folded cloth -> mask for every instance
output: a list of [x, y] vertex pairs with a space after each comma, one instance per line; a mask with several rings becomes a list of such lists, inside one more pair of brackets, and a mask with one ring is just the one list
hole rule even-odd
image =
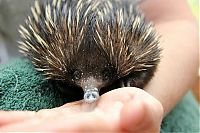
[[[0, 110], [30, 110], [37, 111], [41, 109], [47, 109], [56, 107], [62, 105], [68, 101], [68, 99], [64, 98], [60, 92], [55, 88], [53, 86], [49, 81], [45, 80], [43, 76], [35, 70], [32, 64], [26, 59], [16, 59], [9, 63], [4, 65], [0, 65]], [[199, 128], [199, 124], [200, 114], [199, 107], [197, 103], [191, 93], [188, 93], [163, 121], [161, 127], [161, 133], [176, 132], [180, 132], [189, 133], [196, 132], [200, 131]]]

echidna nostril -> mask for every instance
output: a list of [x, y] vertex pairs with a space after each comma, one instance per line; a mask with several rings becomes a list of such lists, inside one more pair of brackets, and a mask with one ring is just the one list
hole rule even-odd
[[96, 89], [92, 90], [94, 89], [85, 91], [84, 96], [84, 101], [87, 103], [92, 103], [98, 100], [99, 96], [99, 93]]

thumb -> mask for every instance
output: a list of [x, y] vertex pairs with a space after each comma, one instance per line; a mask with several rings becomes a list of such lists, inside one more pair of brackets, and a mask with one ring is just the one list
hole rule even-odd
[[137, 93], [137, 95], [131, 101], [124, 105], [124, 106], [121, 111], [120, 118], [120, 123], [122, 130], [140, 133], [140, 132], [144, 133], [145, 132], [150, 133], [148, 132], [159, 133], [160, 129], [160, 125], [162, 120], [163, 114], [163, 108], [160, 102], [156, 99], [144, 91], [142, 90]]

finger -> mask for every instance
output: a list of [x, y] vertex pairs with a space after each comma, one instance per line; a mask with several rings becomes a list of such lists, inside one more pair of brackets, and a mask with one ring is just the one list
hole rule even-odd
[[67, 103], [57, 108], [70, 108], [68, 107], [73, 108], [74, 107], [75, 108], [79, 106], [83, 103], [83, 100], [79, 100], [81, 101], [70, 102], [72, 103]]
[[160, 125], [163, 115], [163, 108], [159, 101], [158, 101], [150, 95], [147, 93], [141, 90], [141, 93], [138, 93], [133, 100], [128, 103], [125, 105], [124, 106], [121, 112], [121, 126], [123, 130], [128, 131], [136, 132], [140, 133], [140, 131], [145, 132], [159, 132]]
[[33, 111], [0, 111], [0, 127], [4, 125], [14, 123], [16, 122], [25, 120], [31, 118], [35, 115], [35, 112]]
[[121, 108], [121, 104], [118, 102], [114, 103], [116, 104], [112, 104], [113, 111], [111, 112], [104, 112], [101, 110], [97, 108], [92, 112], [83, 112], [71, 114], [69, 115], [66, 113], [58, 111], [58, 109], [48, 110], [42, 110], [36, 113], [37, 118], [31, 119], [17, 123], [15, 123], [12, 125], [5, 126], [1, 128], [1, 131], [96, 131], [103, 130], [107, 131], [116, 129], [116, 127], [119, 127], [119, 119]]
[[108, 101], [106, 102], [112, 101], [110, 102], [115, 101], [121, 101], [126, 103], [128, 101], [133, 98], [136, 93], [138, 92], [138, 88], [132, 87], [122, 87], [124, 88], [119, 88], [108, 92], [102, 95], [101, 98], [101, 102]]
[[128, 102], [132, 99], [133, 99], [136, 94], [137, 92], [138, 94], [138, 88], [130, 87], [123, 87], [125, 88], [121, 88], [113, 90], [102, 95], [100, 99], [97, 104], [98, 104], [98, 107], [106, 112], [110, 110], [110, 109], [112, 110], [111, 106], [116, 102], [118, 102], [122, 104], [123, 106], [123, 104]]
[[116, 89], [106, 93], [100, 97], [100, 98], [97, 102], [90, 104], [84, 102], [83, 100], [71, 103], [68, 103], [64, 105], [59, 108], [60, 110], [60, 108], [64, 110], [64, 112], [68, 110], [69, 110], [69, 113], [72, 112], [72, 114], [76, 112], [88, 112], [92, 111], [96, 108], [100, 108], [99, 109], [104, 111], [105, 112], [110, 112], [114, 110], [111, 106], [117, 102], [123, 106], [124, 103], [126, 103], [132, 99], [136, 93], [138, 93], [139, 88], [129, 87], [126, 87], [122, 88]]
[[112, 117], [105, 117], [103, 113], [101, 112], [95, 111], [97, 112], [79, 114], [72, 116], [67, 117], [59, 116], [53, 117], [53, 119], [32, 119], [15, 124], [7, 126], [2, 127], [0, 130], [1, 131], [51, 131], [55, 132], [68, 131], [74, 131], [78, 132], [89, 131], [98, 131], [105, 130], [107, 131], [112, 130], [114, 129], [112, 121]]
[[132, 87], [123, 87], [125, 88], [120, 88], [106, 93], [100, 97], [100, 98], [97, 102], [91, 103], [89, 104], [84, 102], [83, 100], [70, 103], [68, 103], [60, 107], [58, 107], [59, 111], [60, 109], [62, 110], [69, 111], [69, 113], [72, 112], [88, 112], [92, 111], [96, 108], [99, 108], [105, 111], [110, 111], [107, 109], [113, 109], [109, 107], [117, 101], [118, 102], [125, 103], [130, 100], [134, 96], [135, 92], [134, 88]]
[[83, 100], [70, 103], [68, 103], [60, 107], [57, 108], [60, 110], [64, 110], [64, 112], [66, 111], [74, 113], [77, 112], [88, 112], [92, 111], [96, 108], [100, 108], [101, 110], [108, 111], [112, 111], [112, 108], [110, 106], [114, 104], [116, 102], [121, 102], [121, 104], [125, 103], [134, 97], [135, 93], [137, 93], [138, 88], [130, 87], [123, 87], [125, 88], [120, 88], [106, 93], [100, 97], [100, 98], [97, 102], [90, 104], [84, 102]]
[[[2, 130], [7, 131], [11, 130], [18, 131], [28, 131], [47, 130], [52, 129], [57, 130], [61, 129], [66, 130], [89, 130], [87, 131], [95, 130], [97, 131], [103, 128], [104, 130], [108, 131], [112, 129], [116, 129], [119, 125], [119, 118], [121, 109], [123, 106], [122, 102], [126, 103], [129, 100], [134, 96], [138, 89], [128, 88], [121, 88], [121, 89], [110, 92], [102, 97], [102, 98], [99, 102], [100, 104], [102, 99], [105, 102], [101, 105], [111, 102], [113, 104], [107, 104], [107, 107], [112, 109], [111, 110], [107, 112], [103, 110], [104, 116], [101, 117], [101, 119], [90, 114], [85, 112], [73, 113], [73, 111], [68, 111], [72, 108], [80, 108], [80, 106], [85, 105], [84, 103], [80, 101], [73, 103], [68, 104], [63, 107], [55, 108], [50, 110], [44, 110], [37, 112], [37, 118], [17, 123], [2, 128]], [[98, 112], [98, 108], [96, 108], [94, 112]], [[108, 95], [113, 95], [114, 97], [110, 96]], [[62, 111], [60, 111], [61, 109], [62, 108]], [[71, 114], [68, 113], [71, 112]]]
[[[37, 112], [33, 111], [0, 111], [0, 126], [2, 126], [6, 125], [20, 122], [31, 119], [35, 117], [40, 118], [46, 118], [54, 116], [56, 112], [61, 114], [63, 111], [56, 108], [52, 108], [54, 109], [43, 109]], [[66, 110], [65, 113], [70, 111], [68, 110]]]

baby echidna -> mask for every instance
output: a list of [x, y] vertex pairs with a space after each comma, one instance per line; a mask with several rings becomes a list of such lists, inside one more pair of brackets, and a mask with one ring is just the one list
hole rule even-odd
[[[84, 100], [89, 103], [96, 101], [99, 96], [99, 90], [102, 93], [115, 88], [127, 86], [131, 86], [143, 88], [152, 77], [160, 60], [160, 55], [159, 40], [151, 23], [147, 22], [141, 13], [137, 9], [135, 1], [124, 0], [50, 0], [41, 4], [37, 1], [35, 1], [35, 6], [31, 8], [31, 14], [25, 22], [25, 26], [20, 26], [21, 39], [19, 48], [21, 53], [22, 53], [31, 60], [37, 70], [43, 73], [48, 80], [55, 81], [62, 86], [61, 89], [76, 97], [81, 96], [84, 91]], [[79, 91], [81, 87], [83, 91]]]

